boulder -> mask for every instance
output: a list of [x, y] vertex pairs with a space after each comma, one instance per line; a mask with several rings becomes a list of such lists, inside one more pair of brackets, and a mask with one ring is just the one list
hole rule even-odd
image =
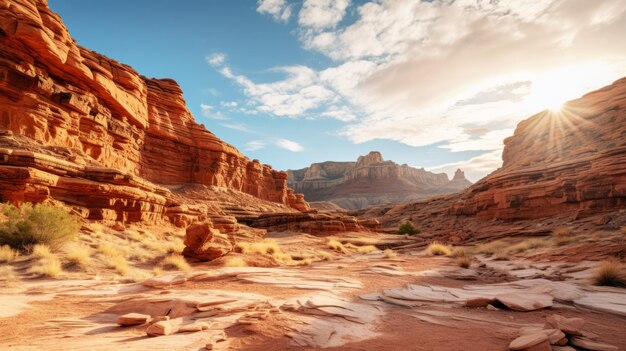
[[546, 328], [551, 328], [558, 329], [569, 335], [583, 336], [582, 329], [586, 323], [584, 319], [580, 318], [569, 318], [563, 317], [559, 315], [549, 315], [546, 319]]
[[553, 303], [553, 297], [547, 294], [525, 293], [507, 293], [496, 296], [496, 299], [509, 308], [516, 311], [531, 311], [551, 307]]
[[183, 251], [183, 255], [205, 261], [209, 261], [223, 256], [233, 250], [233, 244], [229, 238], [218, 230], [214, 228], [210, 221], [207, 221], [190, 225], [187, 229], [184, 241], [185, 247]]
[[169, 321], [159, 321], [149, 326], [146, 330], [146, 334], [151, 337], [168, 335], [172, 334], [176, 332], [176, 327]]

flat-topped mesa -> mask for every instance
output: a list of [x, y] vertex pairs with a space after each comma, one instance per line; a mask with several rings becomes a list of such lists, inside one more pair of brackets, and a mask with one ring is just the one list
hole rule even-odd
[[383, 157], [381, 153], [377, 151], [372, 151], [367, 154], [367, 155], [358, 157], [356, 166], [359, 167], [363, 167], [372, 165], [376, 164], [380, 164], [384, 162], [384, 161]]
[[385, 161], [381, 153], [377, 151], [373, 151], [364, 156], [359, 156], [356, 162], [339, 162], [329, 161], [321, 163], [315, 163], [304, 169], [288, 171], [289, 177], [289, 186], [304, 194], [308, 201], [329, 201], [346, 209], [356, 209], [381, 204], [399, 202], [430, 197], [436, 194], [455, 192], [467, 188], [471, 183], [465, 180], [450, 181], [445, 173], [433, 173], [421, 168], [411, 167], [405, 164], [401, 165], [389, 160]]
[[[175, 185], [194, 183], [224, 187], [253, 195], [261, 199], [303, 209], [308, 208], [302, 198], [297, 197], [287, 189], [287, 174], [245, 157], [236, 148], [221, 140], [197, 122], [187, 107], [180, 86], [172, 79], [154, 79], [141, 76], [132, 68], [77, 45], [58, 16], [49, 9], [45, 0], [16, 0], [0, 3], [0, 118], [0, 130], [11, 131], [15, 136], [2, 143], [16, 149], [29, 150], [36, 146], [41, 152], [76, 164], [109, 168], [118, 173], [160, 184]], [[34, 185], [49, 196], [54, 196], [40, 178], [24, 178], [25, 189], [32, 189]], [[75, 205], [84, 204], [79, 195], [68, 196], [62, 200]], [[0, 167], [19, 167], [11, 163], [19, 158], [9, 157], [0, 162]], [[40, 169], [38, 161], [23, 167]], [[75, 175], [68, 169], [62, 177]], [[0, 187], [0, 200], [4, 199], [4, 189]], [[41, 156], [34, 156], [32, 160], [40, 160]], [[11, 198], [16, 199], [17, 193], [13, 192]]]

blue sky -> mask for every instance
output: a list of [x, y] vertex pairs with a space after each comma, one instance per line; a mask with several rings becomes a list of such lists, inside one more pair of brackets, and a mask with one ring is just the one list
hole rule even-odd
[[140, 73], [150, 77], [173, 78], [181, 85], [189, 108], [200, 123], [251, 158], [256, 158], [278, 169], [301, 168], [324, 160], [349, 161], [372, 150], [380, 150], [386, 159], [450, 173], [460, 166], [474, 182], [499, 166], [503, 138], [512, 134], [516, 123], [530, 115], [604, 85], [625, 74], [626, 45], [619, 34], [626, 31], [626, 6], [622, 0], [583, 1], [579, 0], [510, 0], [492, 4], [478, 0], [437, 1], [401, 0], [354, 1], [346, 0], [243, 0], [179, 1], [151, 0], [117, 1], [50, 0], [50, 8], [59, 14], [78, 43], [135, 68]]

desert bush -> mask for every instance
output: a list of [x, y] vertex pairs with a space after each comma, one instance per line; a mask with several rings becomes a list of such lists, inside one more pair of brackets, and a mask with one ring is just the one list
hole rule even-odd
[[108, 267], [113, 269], [119, 274], [123, 276], [127, 276], [130, 272], [130, 268], [128, 262], [126, 258], [118, 255], [119, 256], [113, 256], [107, 257], [107, 263]]
[[2, 210], [5, 217], [4, 222], [0, 224], [0, 244], [5, 244], [16, 249], [29, 249], [36, 244], [45, 244], [55, 249], [70, 240], [76, 237], [80, 228], [80, 224], [76, 217], [70, 214], [63, 209], [45, 203], [33, 205], [29, 204], [25, 204], [20, 208], [7, 204], [3, 205]]
[[428, 251], [431, 255], [438, 256], [444, 255], [447, 256], [451, 254], [451, 251], [449, 247], [445, 245], [438, 242], [433, 242], [427, 247]]
[[601, 263], [597, 269], [593, 277], [594, 282], [596, 285], [605, 286], [626, 287], [626, 266], [621, 262], [616, 259], [611, 259]]
[[8, 245], [3, 245], [1, 246], [0, 247], [0, 262], [4, 262], [9, 263], [13, 261], [17, 256], [18, 254], [19, 253]]
[[170, 270], [174, 270], [187, 271], [192, 270], [190, 266], [182, 255], [178, 254], [172, 254], [164, 258], [161, 262], [163, 269]]
[[420, 229], [414, 226], [412, 222], [408, 220], [404, 222], [399, 226], [398, 233], [404, 235], [404, 234], [409, 235], [415, 235], [420, 233]]

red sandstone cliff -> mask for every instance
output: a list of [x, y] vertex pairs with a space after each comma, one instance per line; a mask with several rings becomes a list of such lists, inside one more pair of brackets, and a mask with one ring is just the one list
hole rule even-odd
[[464, 177], [464, 173], [459, 170], [451, 182], [445, 173], [436, 174], [425, 170], [411, 167], [405, 164], [399, 165], [392, 161], [384, 160], [380, 152], [372, 151], [368, 155], [360, 156], [356, 162], [331, 162], [315, 163], [304, 169], [288, 171], [288, 184], [298, 192], [303, 193], [308, 201], [327, 201], [350, 210], [388, 203], [396, 203], [427, 198], [435, 195], [456, 192], [465, 189], [472, 184]]
[[221, 140], [195, 121], [185, 104], [180, 87], [171, 79], [152, 79], [141, 76], [132, 68], [77, 45], [58, 16], [50, 11], [45, 0], [0, 1], [0, 130], [5, 130], [0, 137], [0, 201], [40, 201], [46, 198], [56, 198], [83, 209], [86, 217], [128, 222], [145, 220], [156, 221], [165, 213], [165, 205], [169, 206], [170, 191], [159, 184], [175, 185], [194, 183], [224, 187], [246, 193], [261, 199], [303, 210], [309, 209], [302, 198], [287, 188], [287, 174], [246, 158], [237, 149]]
[[626, 77], [610, 85], [565, 104], [560, 112], [544, 111], [518, 124], [514, 135], [504, 140], [503, 163], [501, 168], [481, 180], [462, 193], [419, 202], [396, 206], [381, 207], [359, 214], [366, 218], [378, 218], [385, 227], [396, 227], [401, 220], [410, 219], [431, 233], [455, 237], [458, 241], [499, 234], [506, 235], [541, 230], [549, 232], [550, 228], [576, 221], [594, 221], [600, 224], [618, 227], [625, 224], [626, 192]]

